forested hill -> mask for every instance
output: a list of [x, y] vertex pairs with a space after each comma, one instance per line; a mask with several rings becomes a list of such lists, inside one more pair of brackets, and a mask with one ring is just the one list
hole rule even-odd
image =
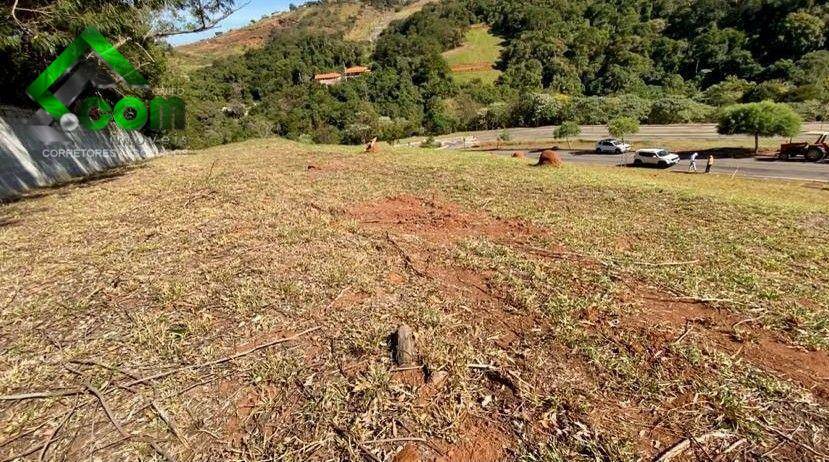
[[[803, 0], [317, 0], [278, 17], [278, 26], [263, 32], [255, 47], [240, 46], [237, 53], [203, 54], [196, 65], [168, 47], [163, 37], [172, 31], [157, 22], [169, 8], [197, 19], [207, 13], [219, 18], [239, 5], [235, 0], [149, 1], [143, 9], [123, 0], [88, 2], [39, 0], [13, 14], [0, 16], [0, 62], [4, 69], [0, 82], [11, 91], [0, 94], [0, 103], [34, 106], [23, 89], [90, 23], [99, 28], [150, 81], [149, 91], [179, 92], [187, 102], [188, 126], [184, 138], [192, 148], [269, 135], [327, 143], [358, 143], [375, 136], [389, 141], [412, 134], [439, 134], [458, 130], [558, 124], [565, 121], [596, 125], [624, 115], [648, 123], [681, 123], [713, 120], [720, 108], [735, 103], [770, 100], [791, 105], [805, 120], [825, 120], [829, 111], [829, 1]], [[442, 53], [455, 49], [472, 64], [471, 49], [481, 53], [489, 80], [455, 79]], [[372, 72], [328, 86], [315, 81], [314, 74], [337, 72], [354, 65], [369, 67]], [[220, 48], [234, 48], [233, 34], [228, 35]], [[488, 68], [493, 56], [500, 54], [494, 71]], [[480, 39], [473, 45], [465, 42], [472, 34]], [[119, 87], [106, 92], [130, 91]]]
[[[373, 43], [348, 41], [345, 31], [294, 28], [276, 31], [266, 46], [237, 58], [223, 59], [190, 80], [195, 105], [193, 115], [202, 142], [212, 144], [272, 133], [317, 142], [360, 142], [373, 135], [389, 140], [416, 133], [443, 133], [455, 130], [573, 122], [602, 123], [623, 114], [650, 123], [674, 123], [712, 120], [718, 108], [740, 102], [771, 100], [791, 104], [806, 120], [823, 120], [829, 111], [829, 3], [816, 1], [640, 0], [442, 0], [392, 24]], [[496, 66], [502, 73], [496, 83], [455, 83], [441, 53], [462, 45], [465, 32], [474, 24], [485, 24], [502, 40], [503, 49]], [[372, 73], [330, 87], [313, 82], [313, 73], [334, 71], [355, 64], [371, 66]]]
[[216, 58], [240, 54], [247, 50], [261, 48], [276, 31], [287, 29], [313, 31], [317, 33], [334, 33], [343, 35], [347, 39], [353, 41], [372, 41], [393, 21], [405, 18], [435, 0], [338, 0], [336, 1], [312, 1], [299, 6], [291, 5], [288, 11], [271, 13], [243, 27], [225, 32], [216, 32], [213, 37], [177, 47], [176, 51], [180, 59], [191, 65], [208, 64]]

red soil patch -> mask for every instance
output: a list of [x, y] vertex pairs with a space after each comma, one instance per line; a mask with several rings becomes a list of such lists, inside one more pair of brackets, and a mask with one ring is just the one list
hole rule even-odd
[[507, 443], [508, 439], [500, 429], [491, 423], [482, 423], [478, 425], [467, 425], [461, 429], [460, 434], [456, 442], [452, 443], [444, 442], [435, 442], [428, 444], [428, 448], [421, 452], [415, 444], [407, 444], [393, 457], [392, 462], [493, 462], [505, 460]]
[[493, 62], [477, 62], [476, 63], [472, 63], [455, 65], [451, 67], [451, 71], [457, 73], [493, 70]]
[[526, 235], [531, 232], [530, 228], [519, 222], [496, 220], [482, 214], [474, 214], [462, 211], [459, 207], [453, 204], [444, 204], [434, 200], [421, 199], [410, 195], [400, 195], [373, 202], [360, 204], [350, 209], [349, 214], [367, 227], [388, 230], [416, 235], [437, 243], [447, 243], [469, 236], [503, 237], [507, 236]]
[[[781, 342], [766, 330], [754, 328], [742, 318], [730, 313], [711, 308], [705, 304], [674, 299], [645, 291], [638, 296], [646, 315], [633, 317], [624, 322], [652, 325], [656, 323], [671, 326], [674, 330], [681, 331], [687, 324], [692, 326], [695, 333], [714, 344], [718, 349], [744, 358], [752, 364], [766, 371], [798, 383], [810, 390], [823, 401], [829, 401], [829, 355], [824, 351], [809, 351], [788, 345]], [[741, 341], [735, 335], [735, 329], [740, 332], [748, 341]]]
[[[441, 264], [436, 252], [463, 238], [479, 236], [487, 237], [535, 257], [573, 260], [574, 264], [596, 267], [601, 265], [588, 257], [559, 248], [540, 248], [532, 245], [533, 238], [551, 233], [519, 222], [498, 220], [482, 213], [462, 211], [457, 205], [405, 195], [401, 195], [353, 206], [347, 213], [368, 228], [386, 231], [412, 272], [441, 283], [443, 292], [473, 301], [475, 308], [469, 313], [482, 328], [477, 339], [512, 353], [524, 351], [524, 343], [534, 341], [532, 332], [549, 329], [549, 321], [533, 311], [511, 309], [509, 298], [491, 283], [493, 275]], [[749, 333], [750, 342], [740, 342], [732, 336], [732, 326], [743, 319], [700, 303], [678, 301], [673, 297], [631, 289], [625, 296], [642, 307], [645, 315], [622, 316], [620, 327], [644, 333], [650, 341], [628, 346], [640, 352], [665, 354], [670, 343], [675, 341], [689, 320], [694, 328], [689, 338], [702, 340], [729, 354], [741, 357], [760, 368], [810, 388], [820, 400], [829, 400], [829, 359], [825, 352], [811, 352], [798, 350], [778, 341], [767, 331], [756, 329], [746, 323], [738, 325], [738, 330]], [[600, 399], [586, 420], [608, 432], [627, 433], [642, 453], [654, 453], [656, 441], [663, 447], [681, 436], [660, 423], [657, 416], [635, 404], [622, 405], [607, 397], [607, 401]], [[553, 343], [547, 345], [546, 368], [539, 369], [539, 361], [516, 354], [509, 371], [521, 371], [521, 383], [530, 384], [537, 394], [552, 394], [561, 386], [581, 387], [580, 383], [590, 383], [591, 372], [580, 359]], [[474, 427], [463, 431], [464, 437], [453, 446], [427, 445], [433, 449], [442, 448], [442, 458], [430, 458], [426, 447], [418, 446], [427, 454], [421, 460], [467, 461], [504, 460], [504, 445], [509, 446], [514, 438], [495, 427]], [[521, 403], [520, 390], [510, 387], [511, 376], [494, 370], [492, 375], [482, 372], [480, 380], [485, 380], [496, 407], [506, 410]], [[424, 383], [421, 369], [408, 374], [400, 374], [396, 379], [415, 387], [420, 401], [427, 401], [440, 392], [441, 384]], [[544, 416], [527, 414], [527, 431], [543, 440], [551, 429], [541, 425]], [[426, 241], [414, 244], [403, 238], [392, 239], [403, 234], [414, 235]], [[598, 314], [585, 312], [584, 322], [591, 325], [599, 321]], [[396, 284], [409, 278], [396, 271], [387, 277]], [[550, 377], [570, 377], [560, 380], [550, 380]], [[646, 434], [637, 429], [650, 427]], [[666, 325], [671, 329], [660, 329], [659, 324]]]
[[224, 379], [219, 382], [216, 391], [217, 395], [226, 399], [232, 403], [227, 412], [223, 428], [232, 445], [239, 446], [248, 436], [248, 424], [250, 423], [252, 411], [262, 402], [279, 394], [279, 390], [270, 385], [253, 387], [249, 386], [240, 387], [239, 383], [232, 380]]
[[411, 444], [407, 444], [401, 451], [396, 454], [392, 460], [392, 462], [421, 462], [421, 454], [415, 445]]
[[479, 425], [469, 425], [462, 429], [459, 439], [456, 443], [449, 445], [438, 444], [444, 455], [431, 460], [438, 462], [490, 462], [504, 460], [505, 454], [505, 449], [508, 439], [500, 429], [491, 423], [483, 423]]

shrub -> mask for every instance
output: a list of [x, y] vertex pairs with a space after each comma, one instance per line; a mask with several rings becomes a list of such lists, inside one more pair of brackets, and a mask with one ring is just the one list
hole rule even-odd
[[608, 117], [602, 98], [595, 96], [589, 97], [575, 97], [570, 100], [564, 112], [567, 119], [576, 121], [580, 124], [585, 124], [594, 125], [607, 123]]
[[440, 142], [436, 141], [434, 137], [432, 136], [428, 136], [424, 141], [420, 143], [420, 147], [423, 148], [436, 148], [441, 147], [441, 146]]
[[534, 126], [548, 125], [556, 123], [559, 119], [560, 114], [563, 106], [562, 102], [554, 96], [546, 93], [533, 93], [530, 98], [530, 107], [531, 113], [529, 117], [530, 122]]
[[652, 124], [672, 124], [681, 123], [702, 122], [710, 119], [714, 111], [712, 107], [694, 101], [684, 96], [670, 95], [666, 95], [654, 101], [647, 121]]
[[712, 86], [704, 91], [701, 98], [703, 102], [713, 106], [723, 106], [740, 103], [743, 99], [745, 94], [753, 88], [755, 84], [746, 80], [737, 78], [733, 76], [729, 76], [726, 80]]
[[603, 98], [603, 104], [606, 108], [608, 120], [620, 117], [626, 116], [634, 118], [640, 121], [645, 121], [650, 113], [653, 103], [652, 101], [633, 94], [624, 94], [613, 97], [607, 97]]
[[769, 80], [758, 84], [746, 92], [744, 97], [744, 101], [749, 102], [758, 102], [768, 100], [778, 102], [785, 101], [788, 97], [789, 93], [793, 91], [794, 89], [792, 85], [786, 82], [779, 80]]
[[788, 103], [792, 108], [796, 112], [806, 121], [825, 121], [829, 120], [829, 105], [817, 100], [809, 100], [801, 102]]

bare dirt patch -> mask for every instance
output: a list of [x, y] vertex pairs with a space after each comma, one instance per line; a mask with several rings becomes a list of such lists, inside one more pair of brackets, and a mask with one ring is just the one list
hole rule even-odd
[[416, 235], [436, 243], [446, 244], [470, 236], [484, 236], [492, 238], [500, 238], [527, 235], [532, 232], [531, 228], [522, 223], [494, 219], [482, 214], [475, 214], [461, 210], [457, 205], [444, 203], [433, 199], [423, 199], [409, 195], [399, 195], [372, 202], [359, 204], [349, 209], [349, 214], [366, 227]]
[[489, 462], [504, 459], [505, 450], [508, 440], [503, 431], [493, 424], [481, 422], [477, 425], [470, 423], [462, 429], [457, 442], [450, 445], [446, 445], [441, 448], [445, 455], [431, 459], [435, 462]]
[[477, 62], [475, 63], [462, 64], [456, 65], [451, 67], [451, 71], [456, 73], [460, 73], [493, 70], [493, 62]]
[[704, 303], [693, 301], [678, 300], [673, 297], [650, 292], [639, 293], [639, 299], [645, 316], [632, 317], [624, 322], [649, 325], [660, 324], [667, 325], [680, 332], [692, 328], [696, 334], [713, 343], [717, 348], [734, 355], [744, 358], [755, 366], [798, 383], [810, 390], [819, 398], [825, 401], [829, 400], [829, 355], [824, 351], [811, 351], [785, 344], [766, 330], [752, 326], [750, 320], [711, 307]]

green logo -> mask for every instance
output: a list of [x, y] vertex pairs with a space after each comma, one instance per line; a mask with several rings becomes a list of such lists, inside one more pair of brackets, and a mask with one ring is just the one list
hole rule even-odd
[[[118, 50], [95, 28], [89, 27], [82, 32], [37, 78], [26, 90], [29, 96], [43, 108], [49, 116], [58, 121], [72, 111], [49, 89], [53, 85], [78, 64], [91, 49], [132, 87], [147, 87], [147, 81]], [[95, 131], [104, 129], [113, 118], [117, 126], [128, 131], [137, 130], [145, 126], [149, 119], [151, 129], [156, 130], [184, 127], [184, 102], [178, 97], [164, 98], [155, 96], [148, 107], [139, 97], [127, 96], [118, 101], [113, 108], [108, 102], [97, 96], [92, 96], [83, 100], [79, 107], [78, 122], [87, 129]]]

